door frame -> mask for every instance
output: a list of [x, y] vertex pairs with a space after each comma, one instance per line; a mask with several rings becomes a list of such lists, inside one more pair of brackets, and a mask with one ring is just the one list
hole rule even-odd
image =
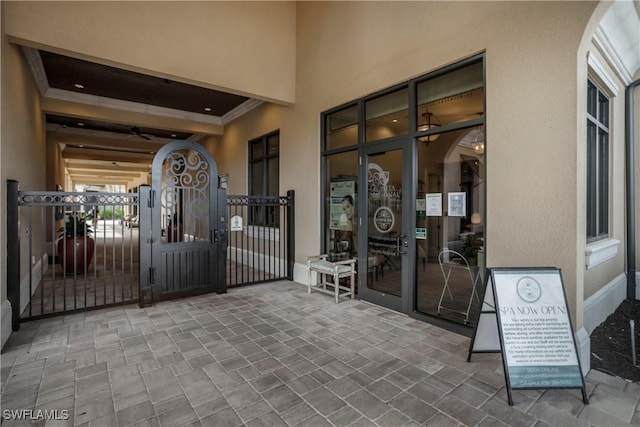
[[[364, 145], [359, 149], [359, 181], [358, 188], [362, 188], [358, 202], [358, 262], [360, 274], [358, 276], [358, 296], [361, 300], [409, 315], [413, 313], [415, 280], [415, 215], [410, 215], [415, 209], [414, 190], [415, 165], [414, 140], [409, 135]], [[402, 183], [401, 187], [402, 225], [401, 235], [404, 235], [405, 249], [406, 253], [401, 258], [401, 275], [400, 296], [385, 294], [367, 287], [368, 275], [367, 261], [368, 257], [368, 156], [401, 149], [402, 157]]]

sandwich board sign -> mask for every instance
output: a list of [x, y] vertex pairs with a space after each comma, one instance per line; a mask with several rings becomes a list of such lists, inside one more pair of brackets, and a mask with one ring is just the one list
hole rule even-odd
[[482, 308], [479, 314], [469, 351], [468, 362], [473, 353], [500, 352], [502, 356], [509, 405], [513, 405], [511, 390], [520, 389], [581, 389], [584, 404], [588, 404], [585, 385], [579, 360], [560, 269], [554, 268], [493, 268], [487, 276]]

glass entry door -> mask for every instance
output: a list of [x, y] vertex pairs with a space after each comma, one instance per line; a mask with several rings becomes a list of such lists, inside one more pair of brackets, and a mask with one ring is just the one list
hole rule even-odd
[[410, 194], [408, 186], [411, 168], [408, 148], [402, 147], [407, 145], [401, 141], [365, 148], [361, 167], [366, 168], [361, 175], [367, 181], [360, 186], [366, 190], [365, 195], [360, 201], [360, 212], [364, 212], [361, 218], [360, 233], [365, 238], [359, 239], [359, 287], [361, 299], [401, 312], [407, 312], [409, 291], [408, 284], [410, 270], [408, 264], [411, 239], [407, 238], [410, 219], [406, 197]]

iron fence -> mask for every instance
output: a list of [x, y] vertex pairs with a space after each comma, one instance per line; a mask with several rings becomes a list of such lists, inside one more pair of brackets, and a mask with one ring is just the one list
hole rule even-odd
[[285, 279], [293, 280], [294, 248], [294, 191], [290, 190], [286, 196], [259, 196], [227, 195], [227, 211], [229, 220], [227, 259], [227, 286], [232, 287]]
[[[18, 182], [9, 180], [7, 185], [7, 296], [12, 305], [12, 328], [17, 330], [21, 321], [110, 306], [138, 302], [140, 289], [140, 225], [151, 218], [138, 218], [140, 193], [104, 193], [41, 191], [19, 191]], [[286, 196], [227, 196], [228, 239], [226, 271], [226, 288], [285, 279], [293, 280], [295, 226], [294, 221], [294, 191], [289, 191]]]
[[12, 234], [11, 228], [17, 229], [18, 239], [8, 239], [8, 250], [13, 270], [8, 277], [8, 292], [12, 290], [14, 316], [17, 312], [20, 320], [29, 320], [51, 315], [135, 302], [138, 298], [139, 288], [139, 238], [137, 229], [128, 218], [138, 204], [138, 193], [102, 193], [50, 191], [46, 192], [14, 191], [16, 203], [8, 203], [8, 233]]

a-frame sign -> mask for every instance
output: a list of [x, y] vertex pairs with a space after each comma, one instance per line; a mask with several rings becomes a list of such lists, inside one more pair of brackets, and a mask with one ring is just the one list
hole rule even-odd
[[476, 325], [470, 345], [467, 362], [473, 353], [501, 353], [503, 362], [509, 404], [513, 405], [511, 389], [581, 389], [584, 404], [589, 404], [574, 335], [560, 269], [551, 267], [537, 268], [493, 268], [486, 272], [482, 306], [476, 321]]

